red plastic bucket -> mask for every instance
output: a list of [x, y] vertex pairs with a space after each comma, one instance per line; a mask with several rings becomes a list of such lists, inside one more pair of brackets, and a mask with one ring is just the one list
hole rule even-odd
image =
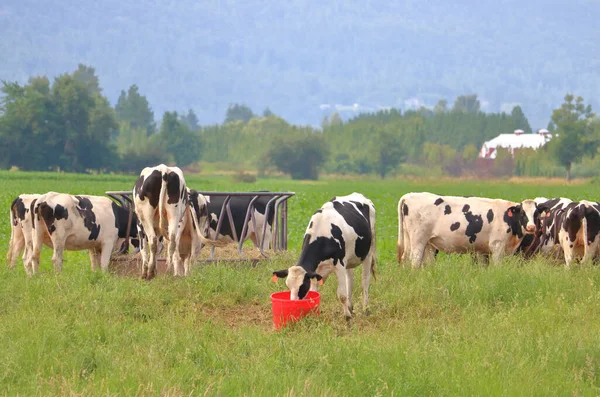
[[306, 297], [301, 300], [290, 300], [290, 291], [284, 291], [271, 294], [273, 322], [276, 329], [279, 329], [287, 324], [287, 323], [296, 321], [307, 315], [313, 314], [318, 316], [320, 313], [319, 303], [320, 305], [320, 296], [319, 292], [313, 291], [309, 291]]

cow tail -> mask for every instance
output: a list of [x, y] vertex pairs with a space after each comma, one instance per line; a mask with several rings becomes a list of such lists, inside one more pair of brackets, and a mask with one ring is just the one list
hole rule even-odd
[[[205, 232], [208, 232], [208, 226], [201, 227], [195, 210], [192, 204], [190, 202], [189, 209], [193, 222], [194, 228], [196, 232], [198, 237], [202, 243], [206, 245], [218, 247], [222, 247], [228, 244], [226, 241], [218, 240], [213, 240], [204, 236]], [[206, 226], [209, 223], [205, 223]]]
[[168, 223], [166, 218], [166, 214], [164, 210], [166, 197], [167, 193], [167, 175], [165, 172], [162, 176], [161, 188], [160, 189], [158, 205], [159, 213], [159, 228], [162, 234], [166, 240], [169, 240], [168, 231]]
[[8, 250], [7, 255], [7, 261], [8, 265], [12, 268], [14, 264], [13, 259], [14, 258], [13, 251], [15, 247], [16, 241], [16, 228], [14, 225], [15, 218], [13, 208], [15, 202], [14, 201], [10, 208], [10, 215], [9, 215], [11, 231]]
[[32, 224], [34, 228], [33, 237], [33, 250], [32, 257], [39, 258], [40, 253], [43, 242], [43, 238], [46, 227], [46, 222], [40, 221], [42, 205], [47, 205], [41, 197], [34, 205], [31, 210]]
[[372, 227], [373, 231], [372, 233], [373, 239], [372, 238], [373, 248], [373, 252], [371, 266], [371, 273], [374, 280], [376, 281], [375, 267], [376, 263], [376, 252], [377, 254], [376, 245], [376, 229], [374, 223]]
[[404, 204], [404, 198], [401, 198], [398, 204], [398, 231], [397, 254], [397, 259], [400, 264], [404, 253], [404, 246], [403, 221], [404, 216], [402, 208]]
[[[598, 247], [598, 241], [599, 237], [598, 235], [594, 236], [589, 236], [588, 224], [592, 225], [596, 225], [600, 223], [600, 215], [597, 210], [591, 207], [586, 206], [584, 211], [584, 215], [582, 220], [582, 224], [584, 241], [584, 260], [593, 260], [597, 253]], [[590, 238], [593, 238], [593, 242], [592, 240], [590, 244]]]

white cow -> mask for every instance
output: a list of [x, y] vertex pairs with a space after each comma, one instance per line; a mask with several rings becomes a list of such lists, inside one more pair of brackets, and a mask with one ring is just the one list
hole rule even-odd
[[[43, 244], [53, 248], [53, 263], [56, 271], [62, 271], [63, 254], [64, 250], [88, 250], [94, 271], [100, 266], [104, 272], [108, 269], [111, 255], [125, 240], [127, 228], [129, 221], [129, 212], [108, 198], [100, 196], [74, 195], [51, 192], [40, 196], [35, 202], [33, 217], [33, 252], [31, 260], [32, 274], [38, 271], [41, 248]], [[130, 237], [137, 237], [134, 217], [130, 225]]]
[[368, 292], [371, 276], [374, 272], [376, 257], [375, 209], [373, 203], [361, 194], [353, 193], [347, 196], [339, 196], [326, 203], [312, 216], [305, 233], [301, 254], [297, 264], [287, 269], [273, 272], [274, 282], [279, 278], [286, 278], [286, 284], [291, 292], [291, 300], [303, 299], [310, 290], [317, 290], [317, 281], [325, 280], [332, 271], [336, 274], [338, 281], [337, 295], [343, 307], [344, 316], [351, 319], [353, 307], [352, 301], [353, 269], [362, 264], [363, 309], [368, 313]]
[[497, 199], [467, 197], [443, 196], [424, 192], [422, 193], [409, 193], [401, 197], [398, 204], [398, 260], [410, 259], [413, 267], [421, 267], [424, 255], [431, 256], [434, 250], [450, 253], [478, 252], [491, 255], [493, 262], [498, 262], [503, 256], [513, 254], [520, 244], [525, 234], [535, 233], [536, 227], [534, 223], [537, 204], [532, 200], [526, 200], [520, 203]]
[[[151, 279], [156, 275], [156, 265], [158, 240], [161, 236], [167, 241], [167, 272], [173, 271], [175, 275], [187, 275], [185, 258], [193, 254], [191, 250], [182, 257], [180, 251], [180, 240], [184, 232], [193, 230], [192, 223], [195, 219], [191, 215], [191, 210], [189, 204], [189, 190], [186, 185], [183, 173], [179, 167], [171, 167], [161, 164], [154, 167], [147, 167], [143, 169], [133, 189], [133, 197], [134, 205], [138, 218], [138, 228], [140, 236], [140, 249], [142, 256], [142, 278]], [[196, 237], [203, 243], [210, 245], [221, 245], [206, 238], [197, 228], [196, 236], [190, 239], [190, 244], [194, 245]], [[187, 267], [189, 273], [189, 261]]]
[[33, 252], [33, 218], [31, 214], [36, 200], [42, 195], [38, 194], [21, 194], [11, 202], [10, 213], [11, 234], [7, 256], [7, 261], [11, 269], [13, 269], [19, 255], [23, 253], [22, 259], [25, 271], [28, 275], [32, 275], [31, 256]]

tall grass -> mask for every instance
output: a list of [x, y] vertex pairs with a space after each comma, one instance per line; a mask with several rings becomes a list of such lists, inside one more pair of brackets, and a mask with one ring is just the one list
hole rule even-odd
[[[87, 253], [67, 252], [63, 273], [55, 274], [50, 263], [50, 250], [44, 249], [41, 274], [27, 279], [21, 265], [11, 271], [0, 266], [0, 395], [306, 395], [596, 395], [600, 393], [600, 270], [594, 266], [580, 266], [566, 272], [560, 264], [537, 258], [531, 261], [508, 257], [500, 266], [483, 266], [467, 255], [439, 255], [437, 262], [418, 272], [394, 262], [397, 224], [396, 203], [405, 192], [426, 190], [447, 194], [480, 195], [518, 200], [539, 195], [595, 199], [600, 191], [594, 184], [571, 187], [475, 182], [421, 184], [416, 182], [367, 180], [302, 182], [259, 179], [256, 183], [236, 185], [228, 179], [187, 176], [188, 184], [200, 190], [290, 190], [298, 193], [290, 202], [290, 252], [259, 263], [257, 267], [224, 264], [197, 264], [189, 278], [160, 277], [150, 282], [91, 271]], [[371, 316], [362, 313], [359, 281], [354, 290], [355, 318], [346, 324], [336, 297], [337, 280], [332, 276], [322, 288], [322, 316], [309, 318], [281, 331], [272, 330], [269, 294], [285, 288], [283, 282], [271, 283], [271, 271], [289, 266], [297, 257], [302, 235], [310, 216], [326, 199], [358, 190], [372, 199], [377, 207], [378, 249], [377, 280], [372, 283], [370, 298]], [[4, 188], [0, 193], [0, 204], [7, 212], [0, 220], [0, 255], [5, 256], [9, 233], [7, 206], [17, 193], [55, 190], [76, 193], [102, 194], [106, 190], [130, 189], [136, 177], [105, 177], [52, 174], [0, 173]]]

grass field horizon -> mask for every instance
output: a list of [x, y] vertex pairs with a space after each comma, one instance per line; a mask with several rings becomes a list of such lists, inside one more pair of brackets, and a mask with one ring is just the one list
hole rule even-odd
[[[396, 262], [397, 202], [404, 193], [415, 191], [500, 198], [518, 201], [539, 196], [600, 200], [600, 186], [592, 181], [569, 184], [515, 181], [380, 179], [327, 178], [319, 181], [294, 181], [281, 178], [259, 179], [254, 183], [235, 183], [230, 176], [185, 175], [188, 186], [201, 191], [292, 191], [297, 194], [289, 201], [289, 251], [252, 266], [241, 264], [196, 264], [189, 278], [160, 277], [150, 282], [91, 271], [87, 252], [66, 252], [62, 274], [55, 274], [50, 261], [51, 251], [44, 247], [39, 276], [26, 277], [20, 259], [13, 270], [0, 265], [0, 395], [287, 395], [291, 396], [414, 395], [599, 395], [600, 387], [600, 267], [578, 265], [566, 272], [561, 263], [539, 258], [528, 261], [512, 256], [497, 266], [483, 266], [468, 255], [440, 255], [436, 262], [418, 271]], [[312, 213], [332, 196], [349, 194], [356, 190], [374, 201], [377, 212], [377, 277], [370, 289], [370, 317], [362, 313], [360, 282], [354, 288], [355, 317], [347, 325], [335, 293], [337, 280], [332, 276], [321, 289], [322, 314], [277, 332], [272, 328], [269, 295], [286, 288], [284, 282], [271, 283], [271, 272], [292, 265], [298, 256], [303, 234]], [[20, 193], [42, 193], [50, 190], [76, 194], [102, 194], [109, 190], [131, 190], [137, 175], [85, 175], [50, 173], [0, 172], [0, 205], [5, 215], [0, 218], [0, 256], [5, 259], [10, 235], [8, 211], [11, 200]]]

